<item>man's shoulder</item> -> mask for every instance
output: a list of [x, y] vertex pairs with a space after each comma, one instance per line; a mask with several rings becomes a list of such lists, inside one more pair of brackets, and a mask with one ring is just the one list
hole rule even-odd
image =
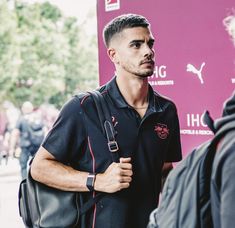
[[61, 107], [60, 111], [59, 116], [63, 116], [67, 117], [76, 116], [81, 112], [81, 104], [82, 100], [86, 96], [81, 93], [78, 94], [74, 95], [66, 101], [62, 107]]
[[173, 103], [174, 104], [173, 100], [167, 96], [160, 93], [156, 91], [154, 91], [154, 94], [155, 98], [156, 98], [162, 101], [162, 102], [166, 102]]
[[155, 91], [154, 90], [154, 94], [155, 100], [161, 107], [165, 109], [167, 108], [171, 108], [176, 110], [176, 106], [174, 101], [170, 98]]
[[77, 94], [76, 94], [71, 98], [71, 102], [75, 103], [80, 102], [78, 103], [83, 104], [90, 96], [89, 92], [81, 92]]
[[[86, 92], [82, 92], [77, 94], [73, 96], [72, 100], [74, 100], [74, 102], [78, 102], [79, 101], [82, 106], [90, 105], [94, 103], [94, 101], [93, 100], [90, 92], [91, 92], [93, 91], [88, 91]], [[99, 91], [102, 96], [106, 96], [107, 90], [107, 84], [105, 84], [101, 86], [96, 89], [92, 90], [95, 91]]]

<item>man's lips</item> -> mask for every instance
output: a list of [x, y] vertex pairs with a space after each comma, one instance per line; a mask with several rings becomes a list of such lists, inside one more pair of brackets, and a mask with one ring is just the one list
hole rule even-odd
[[146, 64], [154, 65], [155, 64], [153, 60], [145, 60], [147, 61], [143, 61], [142, 60], [141, 65]]

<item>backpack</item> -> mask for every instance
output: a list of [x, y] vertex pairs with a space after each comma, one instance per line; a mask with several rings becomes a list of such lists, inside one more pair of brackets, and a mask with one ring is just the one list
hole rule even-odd
[[36, 120], [38, 121], [28, 121], [27, 126], [28, 124], [28, 140], [30, 141], [30, 145], [34, 148], [38, 148], [41, 144], [44, 138], [44, 131], [43, 126], [44, 128], [42, 121]]
[[[26, 227], [34, 228], [45, 227], [69, 228], [76, 227], [86, 227], [84, 214], [92, 208], [105, 194], [101, 192], [97, 192], [94, 197], [88, 200], [84, 200], [86, 196], [82, 193], [78, 192], [64, 191], [50, 187], [36, 181], [31, 176], [30, 171], [30, 167], [33, 157], [29, 163], [28, 175], [26, 179], [22, 180], [19, 186], [18, 197], [18, 203], [19, 213]], [[107, 139], [111, 158], [113, 162], [119, 162], [119, 148], [116, 139], [116, 133], [112, 123], [111, 116], [105, 100], [98, 90], [89, 92], [93, 99], [96, 106], [99, 120], [102, 128], [102, 132]]]
[[[171, 171], [166, 180], [163, 190], [160, 203], [157, 209], [156, 209], [151, 213], [148, 228], [209, 228], [213, 227], [210, 203], [210, 180], [213, 161], [217, 146], [221, 139], [226, 141], [226, 138], [222, 139], [226, 133], [234, 129], [235, 129], [235, 124], [227, 123], [215, 133], [214, 137], [196, 148], [190, 153]], [[204, 120], [210, 119], [206, 113]], [[207, 125], [212, 127], [212, 120]], [[212, 128], [210, 129], [213, 131], [216, 129]]]

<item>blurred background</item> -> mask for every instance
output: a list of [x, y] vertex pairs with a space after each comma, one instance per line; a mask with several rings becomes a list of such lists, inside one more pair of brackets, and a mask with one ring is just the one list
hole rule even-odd
[[21, 149], [18, 138], [15, 138], [13, 133], [19, 119], [22, 114], [21, 108], [24, 103], [29, 101], [32, 105], [34, 113], [37, 113], [43, 123], [45, 131], [49, 129], [54, 121], [63, 103], [74, 94], [96, 88], [99, 84], [98, 79], [98, 70], [96, 0], [77, 1], [69, 0], [64, 1], [60, 0], [50, 0], [46, 1], [38, 0], [0, 0], [0, 227], [7, 228], [17, 228], [24, 227], [18, 213], [17, 197], [18, 191], [18, 187], [21, 180], [20, 171], [19, 160]]

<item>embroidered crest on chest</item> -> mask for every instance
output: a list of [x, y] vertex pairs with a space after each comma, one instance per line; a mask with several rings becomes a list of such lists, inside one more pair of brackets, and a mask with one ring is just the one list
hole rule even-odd
[[157, 124], [154, 128], [154, 130], [157, 134], [160, 139], [166, 139], [169, 135], [169, 129], [167, 125], [166, 124], [158, 123]]

